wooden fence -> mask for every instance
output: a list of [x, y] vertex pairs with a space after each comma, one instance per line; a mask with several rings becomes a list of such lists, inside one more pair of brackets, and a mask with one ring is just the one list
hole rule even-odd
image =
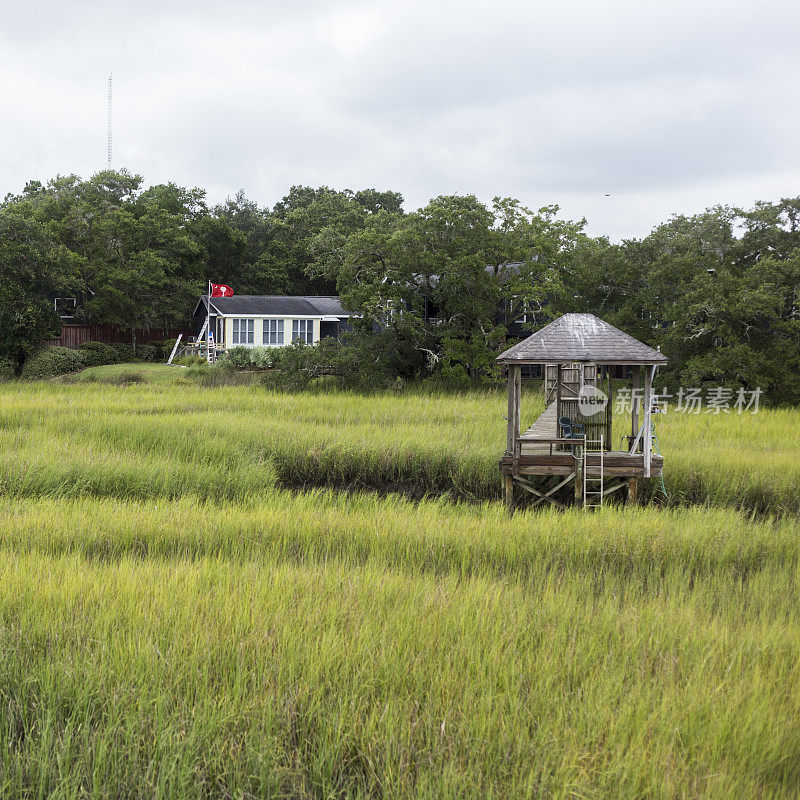
[[59, 337], [47, 340], [42, 344], [74, 348], [78, 348], [83, 344], [89, 341], [99, 341], [107, 344], [126, 343], [147, 344], [153, 342], [162, 342], [167, 339], [177, 338], [182, 333], [186, 339], [192, 333], [186, 329], [165, 329], [157, 328], [129, 330], [122, 330], [119, 326], [113, 325], [79, 324], [64, 324]]

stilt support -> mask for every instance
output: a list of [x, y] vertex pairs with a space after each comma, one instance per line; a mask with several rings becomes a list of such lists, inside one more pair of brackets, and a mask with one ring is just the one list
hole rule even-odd
[[503, 477], [504, 499], [506, 508], [509, 512], [513, 512], [514, 506], [514, 479], [510, 473], [504, 473]]
[[583, 507], [584, 503], [584, 480], [585, 458], [586, 453], [584, 440], [574, 446], [575, 467], [574, 480], [574, 505], [577, 507]]
[[629, 478], [628, 483], [627, 496], [626, 500], [629, 505], [637, 505], [638, 501], [638, 478]]
[[553, 497], [553, 494], [571, 481], [575, 477], [574, 473], [566, 477], [546, 491], [540, 491], [535, 488], [528, 482], [518, 477], [516, 481], [521, 487], [533, 495], [537, 498], [528, 508], [533, 508], [546, 501], [551, 504], [563, 509], [565, 506]]

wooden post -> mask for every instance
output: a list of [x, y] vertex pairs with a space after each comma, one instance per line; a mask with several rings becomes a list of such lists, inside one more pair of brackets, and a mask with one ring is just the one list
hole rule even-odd
[[514, 369], [513, 365], [507, 365], [507, 372], [508, 403], [507, 420], [507, 443], [506, 456], [513, 457], [514, 452], [515, 440], [514, 426], [515, 424], [515, 402], [516, 396], [514, 382]]
[[651, 467], [652, 437], [652, 425], [651, 421], [652, 411], [652, 380], [654, 368], [647, 366], [645, 368], [645, 378], [643, 403], [644, 407], [643, 422], [644, 427], [643, 434], [644, 477], [650, 477]]
[[638, 502], [638, 478], [633, 477], [628, 479], [627, 503], [631, 505], [636, 505]]
[[513, 512], [514, 506], [514, 484], [512, 475], [509, 473], [503, 473], [504, 500], [506, 508], [509, 512]]
[[632, 441], [636, 439], [639, 431], [639, 409], [640, 403], [637, 395], [640, 387], [640, 382], [641, 369], [638, 365], [633, 368], [632, 385], [632, 420], [631, 431]]
[[586, 440], [577, 440], [581, 443], [575, 445], [575, 468], [574, 491], [574, 502], [575, 506], [582, 506], [583, 502], [583, 471], [586, 467], [586, 450], [584, 446]]
[[562, 367], [560, 363], [558, 363], [556, 371], [556, 435], [555, 433], [556, 438], [560, 438], [561, 436], [559, 421], [562, 415]]
[[613, 390], [612, 367], [606, 364], [607, 376], [607, 392], [608, 402], [606, 408], [606, 421], [605, 444], [605, 450], [610, 452], [613, 448], [612, 443], [613, 421]]
[[[507, 448], [506, 455], [514, 460], [517, 442], [520, 432], [521, 402], [521, 365], [508, 365], [507, 371], [508, 404], [507, 427]], [[503, 476], [504, 497], [506, 506], [509, 511], [513, 511], [514, 503], [514, 481], [512, 472], [505, 472]]]
[[514, 390], [514, 440], [515, 444], [520, 435], [521, 413], [521, 365], [515, 365], [513, 382]]

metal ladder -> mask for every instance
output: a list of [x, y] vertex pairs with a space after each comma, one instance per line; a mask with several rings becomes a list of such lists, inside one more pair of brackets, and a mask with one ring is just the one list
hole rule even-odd
[[[599, 440], [587, 441], [584, 455], [583, 472], [583, 505], [584, 509], [591, 508], [602, 508], [604, 496], [604, 438], [602, 434]], [[599, 458], [599, 474], [589, 477], [588, 474], [589, 453], [598, 452]], [[599, 451], [590, 450], [588, 446], [599, 444]]]

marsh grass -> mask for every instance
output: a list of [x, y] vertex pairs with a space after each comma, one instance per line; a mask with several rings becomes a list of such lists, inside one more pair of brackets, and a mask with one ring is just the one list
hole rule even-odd
[[[772, 411], [754, 418], [668, 417], [659, 422], [671, 484], [703, 507], [607, 509], [600, 513], [537, 511], [507, 515], [497, 501], [497, 460], [503, 437], [503, 397], [497, 394], [274, 394], [257, 387], [93, 383], [68, 385], [13, 383], [0, 387], [0, 797], [292, 797], [551, 797], [555, 798], [796, 797], [800, 783], [800, 605], [800, 534], [790, 482], [797, 479], [795, 411]], [[420, 501], [336, 489], [390, 484], [442, 495]], [[280, 487], [316, 485], [328, 488], [288, 492]]]
[[[0, 387], [0, 435], [16, 437], [12, 450], [21, 447], [25, 458], [7, 459], [0, 469], [0, 481], [21, 491], [48, 491], [44, 477], [36, 484], [18, 475], [33, 470], [52, 477], [54, 485], [75, 483], [72, 477], [58, 478], [71, 459], [91, 473], [82, 454], [94, 451], [133, 464], [145, 474], [156, 459], [167, 459], [154, 482], [159, 492], [180, 494], [191, 481], [176, 463], [175, 490], [170, 489], [171, 461], [199, 467], [193, 492], [212, 497], [214, 482], [244, 485], [246, 492], [269, 483], [265, 476], [273, 464], [277, 480], [285, 487], [327, 487], [403, 491], [414, 496], [441, 495], [480, 501], [501, 497], [497, 463], [504, 446], [504, 396], [496, 391], [455, 394], [414, 392], [373, 394], [333, 393], [278, 394], [257, 386], [200, 387], [191, 385], [147, 384], [142, 386], [9, 384]], [[671, 502], [679, 505], [704, 503], [753, 510], [763, 514], [800, 511], [800, 459], [800, 410], [774, 409], [755, 414], [696, 415], [670, 414], [657, 418], [657, 431], [665, 459], [665, 482]], [[532, 423], [542, 408], [541, 395], [529, 394], [523, 406], [523, 428]], [[614, 443], [628, 430], [628, 419], [615, 421]], [[643, 491], [644, 498], [656, 496], [660, 487], [653, 482]], [[122, 481], [120, 492], [137, 493], [130, 480]], [[50, 437], [53, 446], [43, 449], [35, 437]], [[25, 450], [25, 436], [34, 443]], [[203, 479], [202, 466], [210, 467]]]
[[324, 494], [281, 495], [251, 507], [190, 501], [18, 500], [6, 504], [0, 530], [0, 736], [0, 788], [4, 796], [536, 797], [792, 797], [800, 779], [796, 754], [800, 739], [797, 579], [797, 526], [787, 521], [751, 524], [729, 510], [607, 512], [589, 518], [577, 513], [501, 516], [496, 506], [470, 507]]

